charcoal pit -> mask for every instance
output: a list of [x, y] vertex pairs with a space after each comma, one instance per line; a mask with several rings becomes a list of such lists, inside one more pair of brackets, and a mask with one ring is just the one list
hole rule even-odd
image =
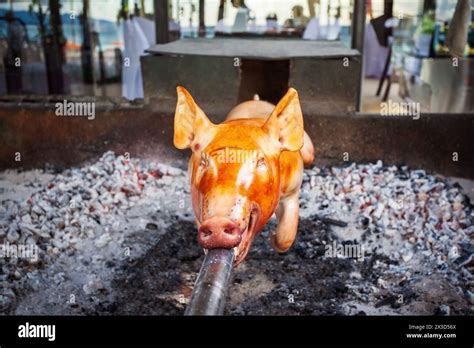
[[[226, 310], [227, 315], [324, 315], [343, 314], [356, 315], [385, 314], [474, 315], [473, 260], [473, 207], [461, 186], [450, 179], [420, 170], [385, 165], [380, 161], [372, 164], [349, 164], [344, 167], [311, 168], [305, 171], [302, 190], [299, 232], [294, 246], [284, 255], [276, 254], [268, 244], [269, 235], [275, 227], [275, 219], [271, 220], [255, 240], [246, 261], [235, 270]], [[132, 314], [183, 315], [204, 255], [197, 241], [186, 173], [182, 170], [144, 159], [129, 159], [107, 151], [97, 163], [56, 171], [52, 170], [6, 171], [0, 173], [0, 244], [8, 247], [9, 253], [28, 244], [38, 251], [37, 259], [10, 256], [1, 258], [0, 314]]]

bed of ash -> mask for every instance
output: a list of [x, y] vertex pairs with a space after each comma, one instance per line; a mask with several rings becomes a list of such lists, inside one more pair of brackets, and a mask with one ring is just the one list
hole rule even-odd
[[[331, 314], [350, 315], [383, 314], [474, 315], [473, 208], [459, 184], [443, 177], [403, 167], [385, 166], [380, 161], [374, 164], [306, 170], [301, 195], [299, 235], [294, 245], [286, 255], [277, 254], [269, 247], [268, 238], [275, 225], [273, 218], [256, 238], [246, 261], [235, 270], [226, 309], [226, 315], [308, 315]], [[148, 160], [123, 158], [108, 151], [95, 163], [58, 172], [52, 170], [6, 171], [0, 173], [0, 266], [0, 314], [183, 314], [203, 257], [203, 250], [198, 246], [186, 172]]]

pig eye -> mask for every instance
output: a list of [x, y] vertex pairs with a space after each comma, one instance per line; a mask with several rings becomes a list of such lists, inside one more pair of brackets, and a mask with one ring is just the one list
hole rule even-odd
[[265, 158], [262, 157], [258, 159], [257, 164], [257, 168], [264, 168], [266, 167]]

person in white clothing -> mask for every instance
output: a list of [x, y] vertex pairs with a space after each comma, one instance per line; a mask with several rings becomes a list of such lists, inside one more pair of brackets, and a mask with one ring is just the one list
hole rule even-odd
[[247, 24], [250, 18], [250, 11], [248, 7], [246, 5], [244, 0], [231, 0], [233, 7], [238, 9], [232, 30], [232, 32], [245, 32], [247, 29]]

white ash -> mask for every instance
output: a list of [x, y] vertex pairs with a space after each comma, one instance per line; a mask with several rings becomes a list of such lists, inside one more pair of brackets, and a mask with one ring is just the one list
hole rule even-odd
[[[154, 162], [134, 159], [129, 160], [108, 151], [96, 163], [79, 168], [68, 169], [56, 175], [37, 170], [26, 172], [5, 171], [0, 176], [0, 188], [2, 195], [0, 210], [0, 246], [6, 241], [13, 245], [34, 244], [39, 252], [39, 260], [16, 258], [0, 258], [1, 271], [0, 312], [6, 309], [15, 302], [15, 289], [26, 286], [34, 289], [41, 281], [38, 272], [51, 266], [57, 259], [68, 260], [72, 270], [82, 267], [73, 263], [81, 261], [102, 268], [106, 261], [123, 259], [125, 253], [129, 258], [138, 257], [147, 250], [146, 241], [137, 242], [130, 247], [125, 241], [137, 231], [152, 227], [149, 238], [155, 238], [163, 232], [172, 215], [185, 219], [192, 219], [189, 197], [189, 187], [186, 173], [178, 169]], [[78, 280], [83, 283], [83, 290], [87, 296], [104, 285], [94, 274]], [[63, 272], [51, 274], [51, 280], [58, 285], [72, 275], [66, 268]], [[16, 180], [19, 175], [23, 180]]]
[[[399, 261], [400, 266], [385, 265], [387, 279], [397, 279], [392, 287], [397, 287], [402, 275], [409, 279], [413, 272], [428, 277], [435, 269], [444, 271], [449, 282], [457, 286], [461, 278], [468, 283], [473, 291], [474, 254], [473, 233], [474, 210], [472, 205], [464, 194], [460, 186], [439, 175], [429, 175], [423, 170], [410, 170], [406, 167], [384, 166], [379, 160], [376, 164], [358, 165], [354, 163], [344, 168], [315, 168], [305, 171], [301, 195], [301, 207], [300, 216], [306, 219], [316, 215], [347, 222], [347, 227], [332, 226], [331, 230], [337, 239], [361, 244], [366, 255], [375, 253], [387, 255], [391, 260]], [[388, 288], [387, 280], [378, 279], [379, 288]], [[465, 293], [468, 298], [471, 293]], [[398, 275], [393, 278], [390, 274]]]
[[[0, 312], [11, 311], [25, 294], [25, 286], [33, 292], [45, 289], [44, 283], [51, 282], [50, 288], [60, 288], [61, 295], [73, 293], [92, 298], [103, 292], [112, 291], [110, 285], [115, 270], [125, 258], [138, 258], [154, 245], [167, 226], [177, 219], [193, 221], [187, 172], [149, 160], [124, 158], [107, 151], [97, 163], [69, 169], [57, 174], [37, 170], [24, 172], [8, 171], [0, 173], [0, 243], [20, 244], [25, 243], [36, 245], [40, 251], [38, 261], [9, 258], [0, 259]], [[441, 176], [430, 175], [421, 170], [384, 166], [381, 161], [374, 164], [305, 170], [301, 195], [301, 220], [322, 216], [347, 222], [347, 227], [330, 226], [335, 238], [341, 241], [354, 241], [362, 245], [366, 254], [379, 253], [401, 262], [398, 266], [378, 262], [373, 266], [384, 270], [388, 274], [397, 274], [397, 279], [409, 279], [421, 271], [426, 277], [434, 268], [444, 270], [454, 284], [462, 277], [472, 283], [473, 235], [473, 210], [461, 189]], [[378, 278], [371, 292], [376, 293], [392, 288], [391, 277]], [[20, 314], [30, 313], [42, 298], [38, 295], [16, 312]], [[464, 295], [472, 302], [473, 286]], [[48, 297], [53, 301], [54, 296], [45, 291]], [[69, 314], [66, 308], [63, 312], [50, 314]]]
[[312, 169], [305, 172], [302, 190], [303, 209], [301, 213], [303, 217], [316, 214], [341, 220], [349, 223], [348, 228], [336, 228], [338, 236], [342, 239], [363, 239], [364, 234], [383, 234], [386, 240], [400, 237], [403, 242], [403, 250], [391, 250], [388, 246], [386, 251], [399, 252], [400, 258], [404, 256], [410, 260], [414, 252], [435, 260], [439, 256], [443, 264], [459, 259], [464, 249], [468, 249], [473, 235], [473, 227], [474, 212], [468, 198], [463, 193], [459, 186], [451, 184], [441, 176], [428, 175], [424, 170], [410, 170], [406, 167], [397, 168], [396, 166], [386, 167], [380, 161], [375, 164], [361, 165], [352, 164], [343, 168]]

